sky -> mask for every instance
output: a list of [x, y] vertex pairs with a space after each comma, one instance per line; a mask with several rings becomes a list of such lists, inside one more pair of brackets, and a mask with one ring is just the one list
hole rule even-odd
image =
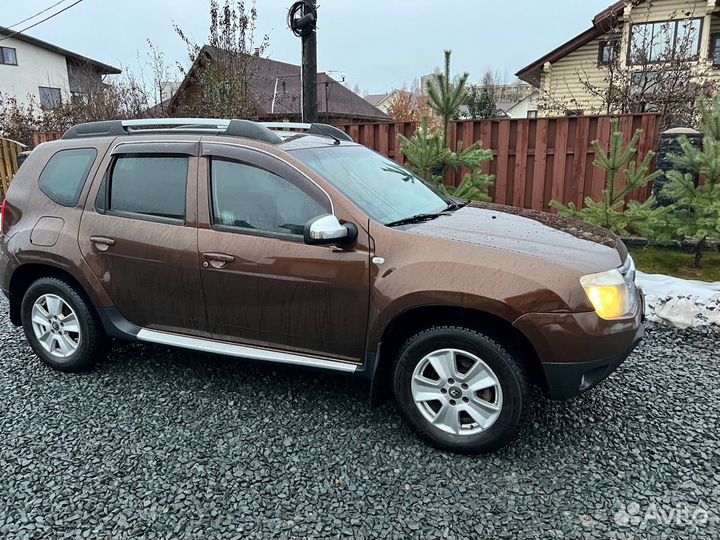
[[[590, 27], [593, 16], [611, 4], [611, 0], [318, 0], [318, 71], [338, 71], [331, 76], [338, 78], [344, 73], [348, 87], [358, 85], [363, 93], [383, 93], [412, 83], [423, 74], [430, 73], [443, 62], [443, 49], [452, 49], [453, 73], [469, 72], [471, 82], [479, 82], [487, 70], [495, 71], [512, 83], [516, 71]], [[198, 43], [205, 41], [209, 25], [208, 0], [84, 0], [76, 6], [28, 31], [30, 35], [108, 64], [137, 71], [147, 60], [147, 39], [166, 54], [166, 63], [187, 63], [186, 47], [172, 29], [174, 22]], [[257, 0], [258, 33], [270, 36], [266, 55], [273, 59], [300, 64], [300, 41], [286, 27], [286, 12], [293, 0]], [[9, 26], [50, 6], [59, 0], [24, 0], [12, 3], [12, 9], [0, 9], [0, 26]], [[63, 4], [43, 15], [13, 29], [18, 30], [73, 2], [66, 0]]]

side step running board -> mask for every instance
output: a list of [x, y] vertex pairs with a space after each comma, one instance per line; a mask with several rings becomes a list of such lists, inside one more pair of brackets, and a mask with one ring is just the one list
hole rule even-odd
[[303, 355], [217, 341], [201, 338], [156, 331], [143, 328], [137, 334], [137, 339], [141, 341], [178, 347], [193, 350], [255, 360], [303, 366], [350, 373], [356, 372], [360, 366], [350, 363]]

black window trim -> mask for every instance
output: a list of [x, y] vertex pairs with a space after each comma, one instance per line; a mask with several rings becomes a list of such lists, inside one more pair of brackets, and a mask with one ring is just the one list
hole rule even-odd
[[[17, 66], [18, 66], [17, 53], [17, 49], [14, 47], [7, 47], [3, 46], [1, 47], [0, 48], [0, 65]], [[14, 51], [15, 61], [14, 63], [6, 63], [4, 60], [4, 49], [10, 49]]]
[[712, 69], [720, 69], [720, 61], [718, 62], [715, 61], [715, 54], [717, 43], [720, 39], [720, 32], [715, 32], [710, 34], [709, 51], [709, 58], [711, 62]]
[[604, 61], [604, 52], [607, 47], [612, 47], [615, 55], [619, 55], [620, 51], [619, 42], [615, 39], [604, 39], [599, 42], [598, 59], [597, 66], [606, 66], [611, 64], [612, 60], [608, 61]]
[[[83, 192], [88, 183], [88, 179], [91, 175], [98, 160], [99, 153], [96, 147], [78, 147], [76, 148], [67, 148], [59, 150], [56, 152], [46, 161], [40, 174], [37, 178], [37, 185], [39, 190], [54, 203], [67, 208], [74, 208], [78, 206]], [[75, 201], [73, 204], [65, 204], [56, 200], [44, 190], [41, 184], [42, 177], [52, 160], [59, 154], [70, 151], [75, 151], [78, 150], [90, 150], [96, 152], [92, 162], [88, 168], [88, 171], [84, 178], [81, 182], [81, 186]]]
[[675, 47], [675, 43], [678, 33], [678, 24], [683, 21], [690, 20], [699, 21], [698, 44], [697, 53], [684, 61], [690, 62], [699, 62], [702, 57], [702, 39], [705, 21], [703, 17], [687, 17], [683, 18], [664, 20], [650, 21], [635, 23], [631, 23], [629, 31], [627, 57], [626, 59], [627, 65], [632, 67], [637, 66], [664, 64], [663, 60], [649, 61], [642, 63], [637, 63], [633, 62], [632, 57], [633, 30], [637, 26], [671, 23], [675, 23], [675, 29], [673, 33], [673, 52]]
[[[121, 151], [116, 153], [115, 150], [120, 146], [129, 146], [132, 144], [144, 144], [142, 143], [131, 143], [124, 145], [118, 145], [111, 154], [111, 162], [103, 177], [95, 200], [94, 209], [99, 214], [150, 222], [179, 226], [187, 226], [187, 192], [191, 179], [190, 173], [191, 173], [190, 161], [194, 156], [179, 152], [170, 152], [163, 153], [141, 152], [138, 153]], [[114, 169], [119, 159], [129, 157], [129, 156], [144, 157], [183, 157], [188, 159], [188, 167], [186, 175], [185, 204], [184, 216], [183, 219], [119, 210], [108, 208], [108, 204], [110, 183], [113, 175]], [[144, 143], [151, 145], [158, 143]], [[102, 199], [103, 205], [99, 204]]]
[[[301, 244], [305, 243], [303, 234], [299, 234], [272, 232], [232, 225], [216, 224], [213, 200], [212, 177], [212, 160], [218, 160], [250, 166], [270, 173], [292, 184], [312, 198], [312, 196], [296, 184], [277, 172], [270, 169], [248, 159], [243, 159], [238, 156], [230, 157], [229, 153], [225, 154], [221, 152], [216, 153], [203, 151], [203, 157], [207, 161], [206, 165], [208, 173], [207, 178], [208, 203], [210, 227], [215, 231], [287, 241]], [[304, 175], [301, 175], [321, 193], [326, 196], [329, 207], [325, 209], [326, 213], [330, 213], [333, 206], [330, 198], [325, 191]], [[281, 165], [288, 164], [270, 155]], [[251, 151], [255, 149], [246, 148]]]

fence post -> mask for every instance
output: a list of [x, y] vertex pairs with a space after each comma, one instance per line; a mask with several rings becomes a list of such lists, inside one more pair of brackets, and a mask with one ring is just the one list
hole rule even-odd
[[[659, 148], [657, 156], [657, 166], [658, 170], [662, 171], [663, 175], [656, 179], [652, 189], [652, 193], [656, 198], [659, 204], [664, 206], [669, 204], [668, 200], [664, 199], [661, 195], [662, 188], [668, 181], [665, 173], [677, 168], [673, 164], [669, 156], [676, 155], [681, 153], [680, 139], [685, 135], [691, 145], [697, 148], [702, 148], [702, 134], [691, 128], [675, 128], [665, 131], [660, 135]], [[689, 173], [694, 174], [694, 181], [697, 186], [699, 179], [692, 171], [678, 169], [682, 174]]]

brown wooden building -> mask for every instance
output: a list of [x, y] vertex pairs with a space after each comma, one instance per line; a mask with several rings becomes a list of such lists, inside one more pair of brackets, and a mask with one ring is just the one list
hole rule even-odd
[[[302, 100], [301, 95], [301, 66], [277, 61], [256, 55], [249, 58], [248, 68], [252, 74], [250, 78], [250, 90], [257, 110], [255, 119], [262, 121], [301, 121]], [[318, 73], [318, 114], [321, 121], [331, 123], [376, 122], [391, 121], [390, 117], [325, 73]], [[168, 116], [178, 116], [190, 99], [201, 99], [202, 89], [198, 87], [200, 83], [196, 74], [202, 63], [210, 61], [224, 53], [221, 50], [205, 45], [177, 91], [163, 107]]]

